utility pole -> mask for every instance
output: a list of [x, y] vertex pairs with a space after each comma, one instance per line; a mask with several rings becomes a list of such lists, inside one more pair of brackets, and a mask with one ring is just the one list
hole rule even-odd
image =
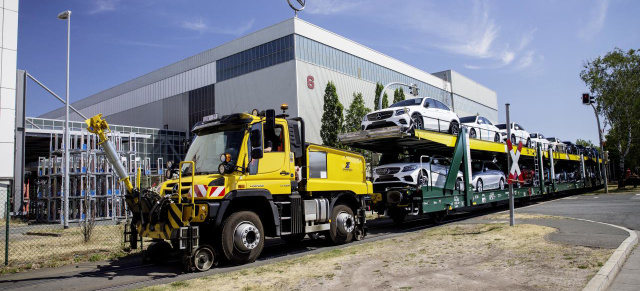
[[[508, 185], [509, 197], [509, 204], [510, 222], [510, 226], [514, 226], [515, 224], [514, 213], [514, 202], [513, 185], [512, 181], [509, 181]], [[510, 104], [508, 103], [505, 104], [506, 110], [506, 114], [507, 136], [507, 141], [511, 142], [510, 141], [511, 137], [511, 131], [510, 114], [509, 112]], [[511, 156], [510, 158], [511, 153], [510, 152], [507, 156], [508, 164], [508, 169], [511, 169], [512, 165]]]

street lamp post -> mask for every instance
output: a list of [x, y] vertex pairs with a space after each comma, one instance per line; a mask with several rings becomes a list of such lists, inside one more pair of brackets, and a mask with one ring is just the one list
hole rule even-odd
[[69, 205], [70, 185], [69, 172], [70, 166], [69, 155], [70, 139], [69, 116], [69, 90], [70, 46], [70, 21], [71, 11], [68, 10], [63, 12], [58, 15], [58, 19], [65, 20], [67, 21], [67, 51], [66, 74], [66, 93], [65, 116], [65, 128], [64, 155], [65, 159], [64, 176], [64, 192], [63, 190], [64, 198], [64, 228], [69, 228]]

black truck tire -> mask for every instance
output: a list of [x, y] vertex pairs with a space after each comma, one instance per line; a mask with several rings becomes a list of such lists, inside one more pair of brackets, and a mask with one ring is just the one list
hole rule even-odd
[[336, 245], [348, 243], [352, 241], [354, 237], [353, 231], [355, 228], [355, 218], [353, 212], [351, 208], [343, 204], [339, 204], [334, 206], [332, 210], [329, 234], [332, 243]]
[[254, 262], [262, 252], [264, 245], [264, 228], [258, 215], [251, 211], [240, 211], [232, 214], [224, 221], [221, 238], [222, 249], [225, 257], [233, 264], [238, 265]]

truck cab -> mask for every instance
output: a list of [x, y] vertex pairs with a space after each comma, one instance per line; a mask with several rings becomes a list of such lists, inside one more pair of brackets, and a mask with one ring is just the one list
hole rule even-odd
[[[235, 264], [251, 263], [258, 257], [264, 245], [265, 237], [280, 237], [288, 242], [299, 242], [308, 234], [314, 233], [314, 237], [323, 236], [335, 244], [347, 243], [354, 239], [362, 239], [366, 233], [365, 224], [364, 197], [372, 193], [372, 183], [366, 180], [366, 161], [360, 154], [305, 142], [304, 120], [300, 118], [289, 118], [285, 115], [275, 116], [275, 110], [255, 111], [251, 114], [239, 113], [220, 117], [214, 116], [206, 117], [193, 128], [194, 138], [185, 157], [185, 161], [180, 163], [178, 178], [163, 183], [158, 194], [166, 199], [161, 206], [149, 214], [146, 225], [139, 225], [143, 237], [151, 237], [163, 242], [171, 241], [174, 246], [182, 245], [186, 227], [197, 228], [192, 244], [195, 249], [208, 248], [206, 254], [221, 254], [229, 261]], [[163, 221], [153, 217], [167, 217]]]

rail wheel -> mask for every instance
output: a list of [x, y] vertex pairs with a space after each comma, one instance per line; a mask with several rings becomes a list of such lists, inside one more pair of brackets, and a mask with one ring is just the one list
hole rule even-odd
[[195, 250], [192, 257], [190, 261], [192, 268], [196, 271], [203, 272], [209, 270], [214, 264], [215, 258], [215, 254], [213, 248], [207, 245], [202, 245]]
[[152, 263], [156, 264], [160, 264], [165, 263], [168, 259], [172, 255], [173, 249], [170, 243], [166, 241], [155, 241], [150, 244], [145, 251], [143, 257], [143, 261]]
[[287, 243], [290, 244], [299, 244], [306, 236], [306, 234], [304, 233], [300, 233], [298, 234], [284, 235], [280, 237]]
[[351, 208], [343, 204], [339, 204], [334, 206], [332, 212], [329, 232], [331, 240], [334, 244], [343, 244], [351, 242], [353, 240], [354, 234], [353, 234], [355, 227], [355, 220], [353, 212]]
[[447, 209], [443, 211], [441, 211], [435, 212], [430, 214], [431, 218], [432, 219], [434, 223], [441, 223], [444, 219], [448, 213]]
[[394, 210], [389, 212], [389, 215], [393, 221], [396, 225], [402, 224], [405, 220], [407, 215], [407, 212], [402, 209], [394, 209]]
[[239, 265], [254, 262], [260, 254], [264, 246], [264, 230], [259, 216], [253, 212], [249, 211], [240, 211], [232, 214], [225, 220], [222, 231], [222, 247], [225, 257], [233, 264]]

